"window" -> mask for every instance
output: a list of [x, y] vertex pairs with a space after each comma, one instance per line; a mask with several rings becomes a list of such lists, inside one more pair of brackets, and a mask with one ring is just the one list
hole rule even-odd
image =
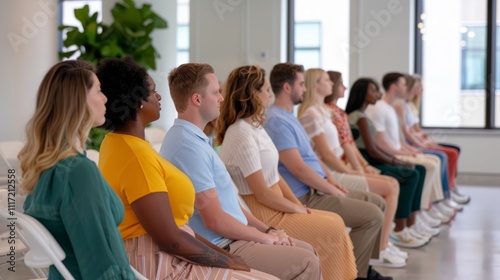
[[[500, 127], [500, 111], [494, 108], [500, 108], [500, 98], [496, 97], [500, 95], [500, 50], [498, 21], [492, 17], [492, 13], [488, 10], [488, 6], [495, 7], [496, 0], [466, 1], [468, 0], [448, 1], [417, 0], [416, 72], [422, 74], [424, 91], [422, 99], [421, 116], [422, 126], [427, 127], [460, 128], [495, 128]], [[492, 26], [492, 34], [496, 34], [497, 43], [493, 45], [493, 36], [489, 36], [488, 25]], [[491, 94], [487, 85], [491, 82], [495, 82]], [[495, 75], [491, 75], [494, 71], [495, 66], [497, 70]]]
[[[349, 16], [350, 12], [350, 0], [289, 0], [289, 4], [291, 12], [289, 15], [289, 49], [288, 60], [291, 62], [304, 65], [305, 69], [312, 68], [321, 68], [325, 70], [333, 70], [341, 72], [346, 84], [349, 80], [349, 55], [350, 49], [349, 44], [350, 20]], [[340, 99], [338, 105], [344, 107], [348, 97]]]
[[189, 0], [177, 0], [177, 65], [189, 62], [189, 51], [190, 41], [189, 24], [190, 8], [190, 4]]
[[322, 34], [321, 29], [321, 22], [295, 22], [294, 47], [294, 62], [297, 64], [302, 64], [306, 68], [317, 67], [321, 67], [322, 63], [321, 58], [321, 38]]

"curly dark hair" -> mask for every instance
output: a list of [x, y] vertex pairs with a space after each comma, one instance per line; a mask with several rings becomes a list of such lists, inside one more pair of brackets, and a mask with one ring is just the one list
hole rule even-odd
[[137, 113], [142, 100], [147, 100], [149, 93], [149, 86], [147, 82], [148, 73], [146, 69], [138, 64], [129, 56], [124, 58], [109, 58], [101, 60], [97, 68], [96, 74], [101, 84], [101, 90], [107, 98], [106, 109], [106, 121], [101, 127], [108, 130], [114, 130], [119, 129], [126, 125], [129, 121], [137, 119]]

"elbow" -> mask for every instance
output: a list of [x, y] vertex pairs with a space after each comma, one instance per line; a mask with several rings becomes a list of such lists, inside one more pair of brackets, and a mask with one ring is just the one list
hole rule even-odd
[[218, 220], [214, 219], [208, 219], [203, 221], [206, 228], [214, 232], [218, 232], [219, 225], [222, 224], [216, 221]]

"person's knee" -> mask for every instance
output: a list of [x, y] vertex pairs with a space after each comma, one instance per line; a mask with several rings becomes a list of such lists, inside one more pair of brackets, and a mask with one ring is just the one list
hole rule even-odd
[[315, 252], [302, 249], [300, 254], [296, 255], [298, 261], [285, 270], [281, 279], [321, 279], [321, 269], [320, 262], [319, 258]]
[[390, 178], [388, 182], [389, 187], [391, 195], [398, 196], [400, 192], [400, 187], [399, 183], [396, 179], [392, 178]]

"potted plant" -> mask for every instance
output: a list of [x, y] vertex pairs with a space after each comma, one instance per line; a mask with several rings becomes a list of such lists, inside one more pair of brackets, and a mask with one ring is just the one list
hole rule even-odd
[[[143, 4], [140, 8], [136, 6], [133, 0], [123, 0], [123, 3], [116, 3], [111, 12], [114, 21], [109, 25], [97, 21], [98, 13], [90, 15], [88, 5], [74, 10], [75, 18], [82, 24], [82, 30], [75, 26], [60, 26], [58, 30], [67, 31], [63, 45], [71, 50], [58, 53], [61, 59], [70, 57], [79, 52], [78, 59], [86, 60], [96, 65], [102, 58], [132, 56], [136, 62], [148, 69], [156, 70], [156, 59], [160, 56], [152, 44], [151, 33], [156, 29], [160, 29], [167, 28], [167, 21], [152, 11], [151, 4]], [[100, 144], [107, 131], [99, 128], [93, 128], [90, 132], [86, 148], [99, 150]]]

